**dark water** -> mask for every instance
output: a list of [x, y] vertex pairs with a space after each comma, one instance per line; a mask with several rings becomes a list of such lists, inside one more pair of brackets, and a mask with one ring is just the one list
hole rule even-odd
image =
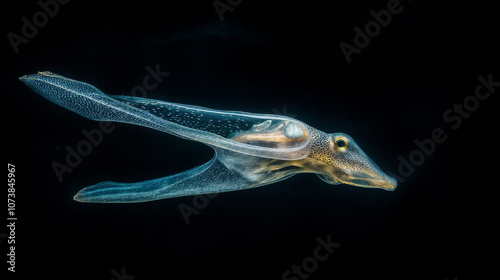
[[[9, 42], [9, 35], [5, 36], [2, 69], [3, 162], [15, 165], [16, 186], [15, 273], [6, 273], [9, 279], [33, 274], [54, 279], [456, 279], [481, 279], [491, 265], [498, 208], [496, 198], [498, 165], [496, 161], [498, 85], [483, 86], [475, 96], [477, 86], [500, 80], [499, 66], [498, 24], [494, 25], [494, 9], [481, 1], [401, 1], [399, 5], [394, 1], [279, 1], [258, 3], [246, 0], [229, 2], [235, 6], [224, 13], [222, 22], [211, 1], [155, 1], [119, 2], [111, 6], [100, 2], [74, 1], [47, 8], [53, 16], [41, 14], [42, 8], [35, 0], [16, 4], [9, 9], [4, 31], [22, 36], [24, 16], [31, 24], [36, 13], [37, 31], [24, 26], [29, 37]], [[218, 109], [290, 115], [322, 131], [348, 133], [383, 170], [399, 176], [399, 186], [394, 192], [326, 184], [314, 175], [301, 175], [258, 189], [228, 193], [193, 201], [193, 196], [138, 204], [81, 204], [71, 199], [81, 188], [106, 180], [133, 182], [170, 175], [199, 165], [212, 158], [211, 148], [144, 128], [115, 123], [81, 160], [68, 156], [68, 149], [84, 149], [85, 134], [95, 134], [100, 124], [83, 118], [49, 102], [19, 82], [16, 77], [47, 70], [92, 84], [109, 94], [131, 94]], [[2, 273], [7, 270], [8, 228], [1, 228]], [[55, 161], [72, 169], [58, 179], [52, 167]], [[169, 73], [168, 77], [160, 76], [144, 85], [144, 78], [154, 70]], [[191, 207], [196, 210], [187, 223], [178, 207]], [[349, 64], [339, 45], [343, 42], [352, 46]], [[357, 34], [354, 27], [364, 30], [367, 24], [372, 38]], [[341, 244], [336, 249], [320, 247], [327, 242]], [[372, 9], [381, 22], [375, 25]], [[382, 9], [392, 11], [390, 20]]]

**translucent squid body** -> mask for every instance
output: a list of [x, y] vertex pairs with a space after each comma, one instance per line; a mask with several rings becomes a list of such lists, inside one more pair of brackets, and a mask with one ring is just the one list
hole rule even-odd
[[143, 202], [168, 198], [248, 189], [266, 185], [286, 179], [298, 173], [315, 173], [324, 181], [330, 184], [338, 184], [343, 183], [355, 186], [393, 190], [398, 186], [396, 180], [386, 175], [359, 147], [350, 136], [342, 133], [327, 134], [300, 121], [286, 116], [253, 114], [242, 112], [222, 111], [143, 98], [126, 96], [108, 96], [92, 85], [49, 72], [40, 72], [36, 74], [20, 77], [21, 81], [41, 95], [59, 105], [89, 119], [100, 121], [113, 121], [144, 126], [184, 138], [204, 143], [215, 150], [215, 155], [209, 162], [181, 173], [161, 178], [135, 183], [102, 182], [82, 189], [74, 196], [75, 200], [82, 202], [115, 203]]

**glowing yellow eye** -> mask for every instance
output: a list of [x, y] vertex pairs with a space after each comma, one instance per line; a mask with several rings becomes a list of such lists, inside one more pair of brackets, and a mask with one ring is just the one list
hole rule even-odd
[[345, 137], [338, 137], [335, 141], [335, 145], [339, 148], [347, 148], [348, 141], [347, 140]]

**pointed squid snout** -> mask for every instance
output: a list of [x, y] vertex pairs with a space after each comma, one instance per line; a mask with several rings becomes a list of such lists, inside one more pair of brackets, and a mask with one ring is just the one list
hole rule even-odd
[[336, 169], [333, 174], [335, 179], [343, 183], [356, 186], [372, 188], [380, 188], [393, 191], [397, 186], [397, 181], [383, 172], [361, 149], [354, 141], [352, 138], [345, 134], [338, 133], [333, 135], [333, 157], [336, 163]]

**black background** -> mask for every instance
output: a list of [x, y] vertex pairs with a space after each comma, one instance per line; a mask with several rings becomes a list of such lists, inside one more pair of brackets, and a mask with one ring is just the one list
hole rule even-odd
[[[362, 28], [373, 19], [369, 11], [385, 9], [389, 1], [244, 1], [220, 20], [211, 1], [156, 1], [114, 2], [74, 0], [65, 5], [15, 54], [6, 34], [12, 32], [21, 35], [23, 15], [30, 19], [40, 8], [36, 1], [20, 1], [4, 9], [4, 50], [2, 58], [2, 162], [16, 165], [16, 274], [9, 273], [7, 277], [34, 275], [56, 279], [116, 279], [113, 270], [144, 279], [281, 279], [284, 272], [313, 254], [319, 236], [342, 245], [310, 275], [309, 279], [483, 279], [485, 273], [495, 266], [494, 229], [498, 222], [496, 201], [497, 177], [497, 90], [455, 130], [443, 118], [444, 112], [474, 93], [480, 75], [500, 81], [498, 70], [498, 13], [484, 1], [400, 1], [404, 9], [348, 63], [338, 45], [343, 41], [353, 45], [354, 26]], [[415, 139], [429, 138], [433, 129], [442, 128], [448, 137], [394, 192], [326, 184], [311, 174], [299, 175], [282, 182], [252, 190], [220, 194], [186, 224], [178, 208], [181, 203], [193, 206], [192, 196], [137, 204], [81, 204], [71, 199], [79, 189], [106, 180], [132, 182], [167, 176], [199, 165], [212, 158], [211, 148], [148, 129], [120, 123], [76, 168], [59, 182], [50, 165], [55, 161], [65, 163], [66, 146], [74, 147], [85, 138], [81, 130], [93, 130], [99, 126], [46, 100], [19, 82], [17, 77], [47, 70], [93, 84], [107, 94], [130, 94], [131, 89], [142, 84], [147, 65], [153, 68], [158, 64], [162, 71], [171, 73], [147, 97], [218, 109], [265, 113], [285, 113], [327, 132], [347, 132], [383, 170], [398, 174], [399, 155], [405, 158], [416, 149]], [[7, 239], [1, 238], [2, 274], [6, 269]]]

